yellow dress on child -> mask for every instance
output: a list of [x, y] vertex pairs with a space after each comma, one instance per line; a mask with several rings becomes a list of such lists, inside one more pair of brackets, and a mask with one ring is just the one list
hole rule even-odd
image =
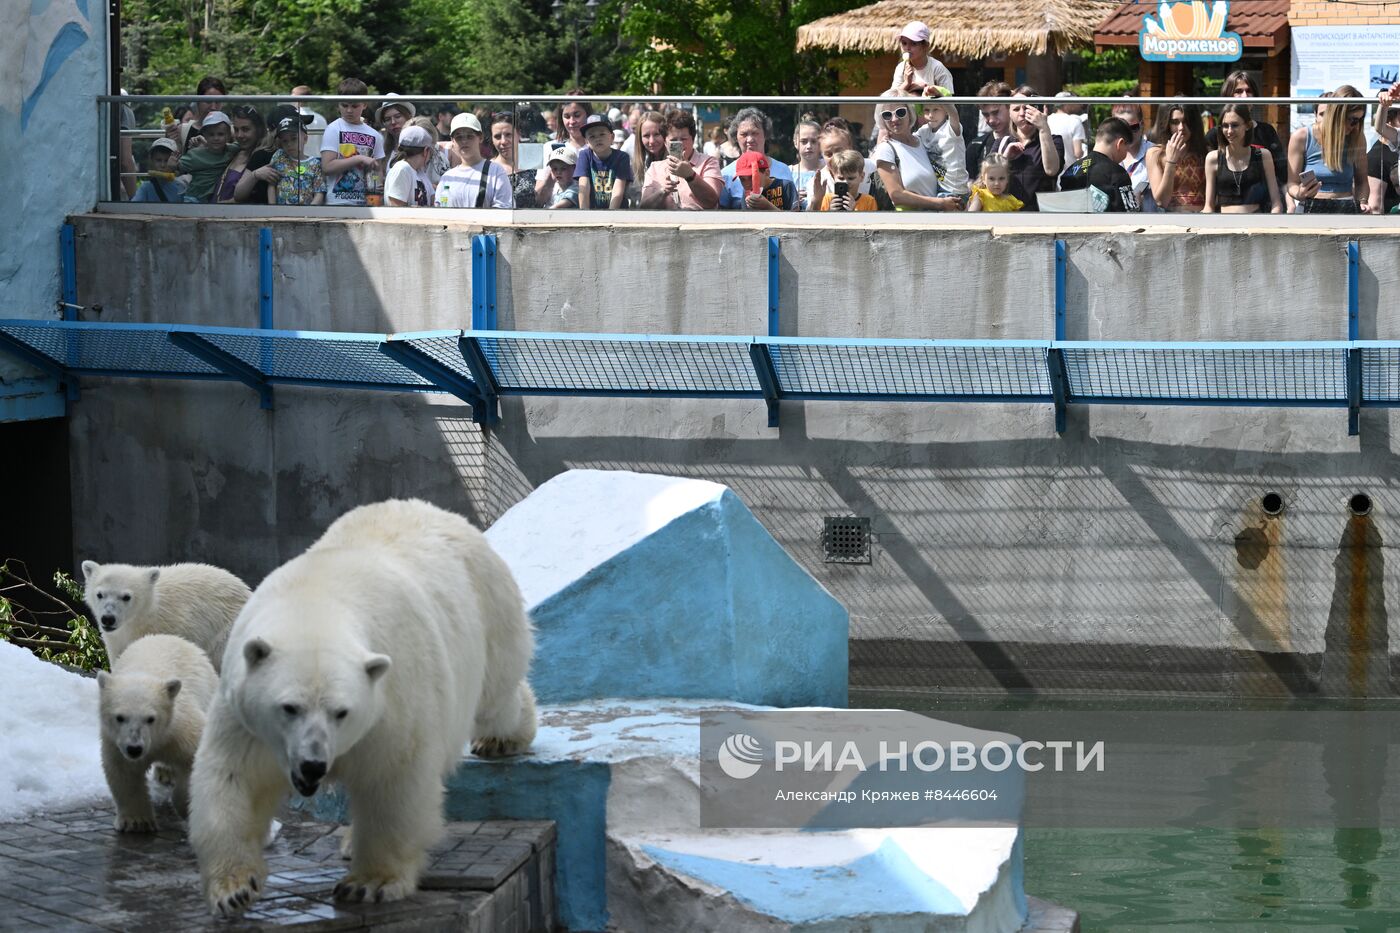
[[1024, 206], [1023, 202], [1012, 194], [995, 195], [982, 185], [973, 184], [972, 191], [980, 200], [983, 211], [992, 212], [1010, 212], [1019, 211]]

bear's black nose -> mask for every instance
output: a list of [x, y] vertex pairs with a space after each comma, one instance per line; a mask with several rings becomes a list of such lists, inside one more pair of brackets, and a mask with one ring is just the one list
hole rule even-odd
[[327, 767], [326, 762], [313, 760], [302, 761], [299, 767], [299, 771], [302, 778], [309, 783], [315, 783], [320, 781], [325, 775], [327, 771]]
[[139, 758], [143, 751], [143, 746], [139, 745], [129, 745], [125, 747], [125, 751], [128, 756], [133, 759]]
[[109, 630], [109, 631], [115, 628], [116, 620], [114, 615], [107, 614], [101, 617], [100, 622], [103, 628]]

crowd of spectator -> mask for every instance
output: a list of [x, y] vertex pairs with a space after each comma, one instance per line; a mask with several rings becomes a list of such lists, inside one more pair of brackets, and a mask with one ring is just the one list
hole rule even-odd
[[[246, 104], [225, 109], [209, 99], [161, 114], [160, 136], [149, 147], [145, 172], [137, 172], [126, 135], [121, 155], [125, 192], [133, 201], [348, 206], [681, 210], [1006, 212], [1048, 210], [1104, 211], [1366, 213], [1394, 212], [1400, 202], [1400, 83], [1377, 94], [1374, 144], [1366, 148], [1368, 101], [1352, 86], [1338, 87], [1317, 104], [1312, 122], [1283, 138], [1248, 102], [1259, 90], [1247, 72], [1233, 72], [1221, 87], [1225, 101], [1208, 133], [1203, 108], [1195, 103], [1156, 106], [1149, 125], [1145, 109], [1129, 96], [1091, 129], [1086, 106], [1069, 101], [1054, 109], [1029, 104], [990, 103], [977, 109], [977, 127], [965, 126], [957, 108], [941, 100], [952, 93], [953, 75], [929, 53], [929, 28], [915, 21], [898, 38], [903, 55], [867, 134], [842, 119], [799, 118], [791, 139], [796, 161], [789, 164], [769, 156], [774, 122], [760, 109], [746, 106], [702, 141], [693, 111], [677, 108], [596, 110], [579, 92], [549, 112], [468, 112], [444, 105], [425, 115], [406, 97], [391, 93], [374, 109], [362, 102], [341, 101], [331, 122], [309, 108], [282, 103], [265, 114]], [[1040, 98], [1036, 88], [988, 82], [977, 97]], [[522, 167], [521, 144], [546, 140], [533, 168]], [[366, 96], [366, 84], [350, 77], [337, 86], [336, 95]], [[200, 95], [225, 95], [223, 83], [211, 76], [198, 85]], [[127, 109], [123, 127], [135, 124]]]

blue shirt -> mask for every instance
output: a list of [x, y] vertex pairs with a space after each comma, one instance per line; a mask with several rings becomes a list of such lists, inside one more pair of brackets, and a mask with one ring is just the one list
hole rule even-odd
[[574, 175], [575, 179], [589, 178], [592, 189], [591, 205], [592, 209], [609, 209], [615, 182], [621, 180], [631, 183], [633, 179], [632, 165], [629, 157], [619, 150], [612, 150], [606, 159], [599, 159], [590, 146], [585, 148], [579, 152]]
[[[143, 182], [136, 193], [131, 199], [132, 202], [142, 202], [161, 203], [162, 201], [172, 203], [181, 203], [185, 189], [185, 185], [175, 180], [167, 180], [151, 178]], [[166, 197], [162, 199], [156, 188], [157, 184]]]
[[[770, 178], [762, 193], [777, 209], [785, 211], [800, 209], [797, 189], [791, 178], [782, 179]], [[741, 179], [732, 176], [721, 191], [719, 205], [720, 209], [748, 209], [745, 199], [746, 195]]]

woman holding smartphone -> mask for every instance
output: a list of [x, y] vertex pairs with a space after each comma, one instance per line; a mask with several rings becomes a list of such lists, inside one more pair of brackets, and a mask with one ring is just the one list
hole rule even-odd
[[[1364, 102], [1351, 104], [1330, 103], [1314, 125], [1300, 128], [1291, 135], [1288, 150], [1289, 172], [1288, 194], [1298, 203], [1298, 213], [1356, 214], [1369, 212], [1369, 189], [1364, 129], [1366, 106]], [[1362, 97], [1355, 88], [1344, 85], [1332, 93], [1330, 100]]]
[[892, 101], [877, 107], [875, 116], [884, 138], [872, 151], [879, 176], [896, 210], [963, 210], [961, 198], [941, 195], [937, 174], [928, 154], [933, 144], [931, 129], [924, 125], [916, 134], [912, 127], [913, 118], [908, 104]]
[[663, 116], [666, 135], [666, 155], [664, 159], [652, 162], [646, 169], [640, 204], [645, 209], [709, 210], [718, 207], [723, 181], [719, 164], [715, 158], [696, 151], [695, 146], [696, 124], [690, 111], [670, 110]]

